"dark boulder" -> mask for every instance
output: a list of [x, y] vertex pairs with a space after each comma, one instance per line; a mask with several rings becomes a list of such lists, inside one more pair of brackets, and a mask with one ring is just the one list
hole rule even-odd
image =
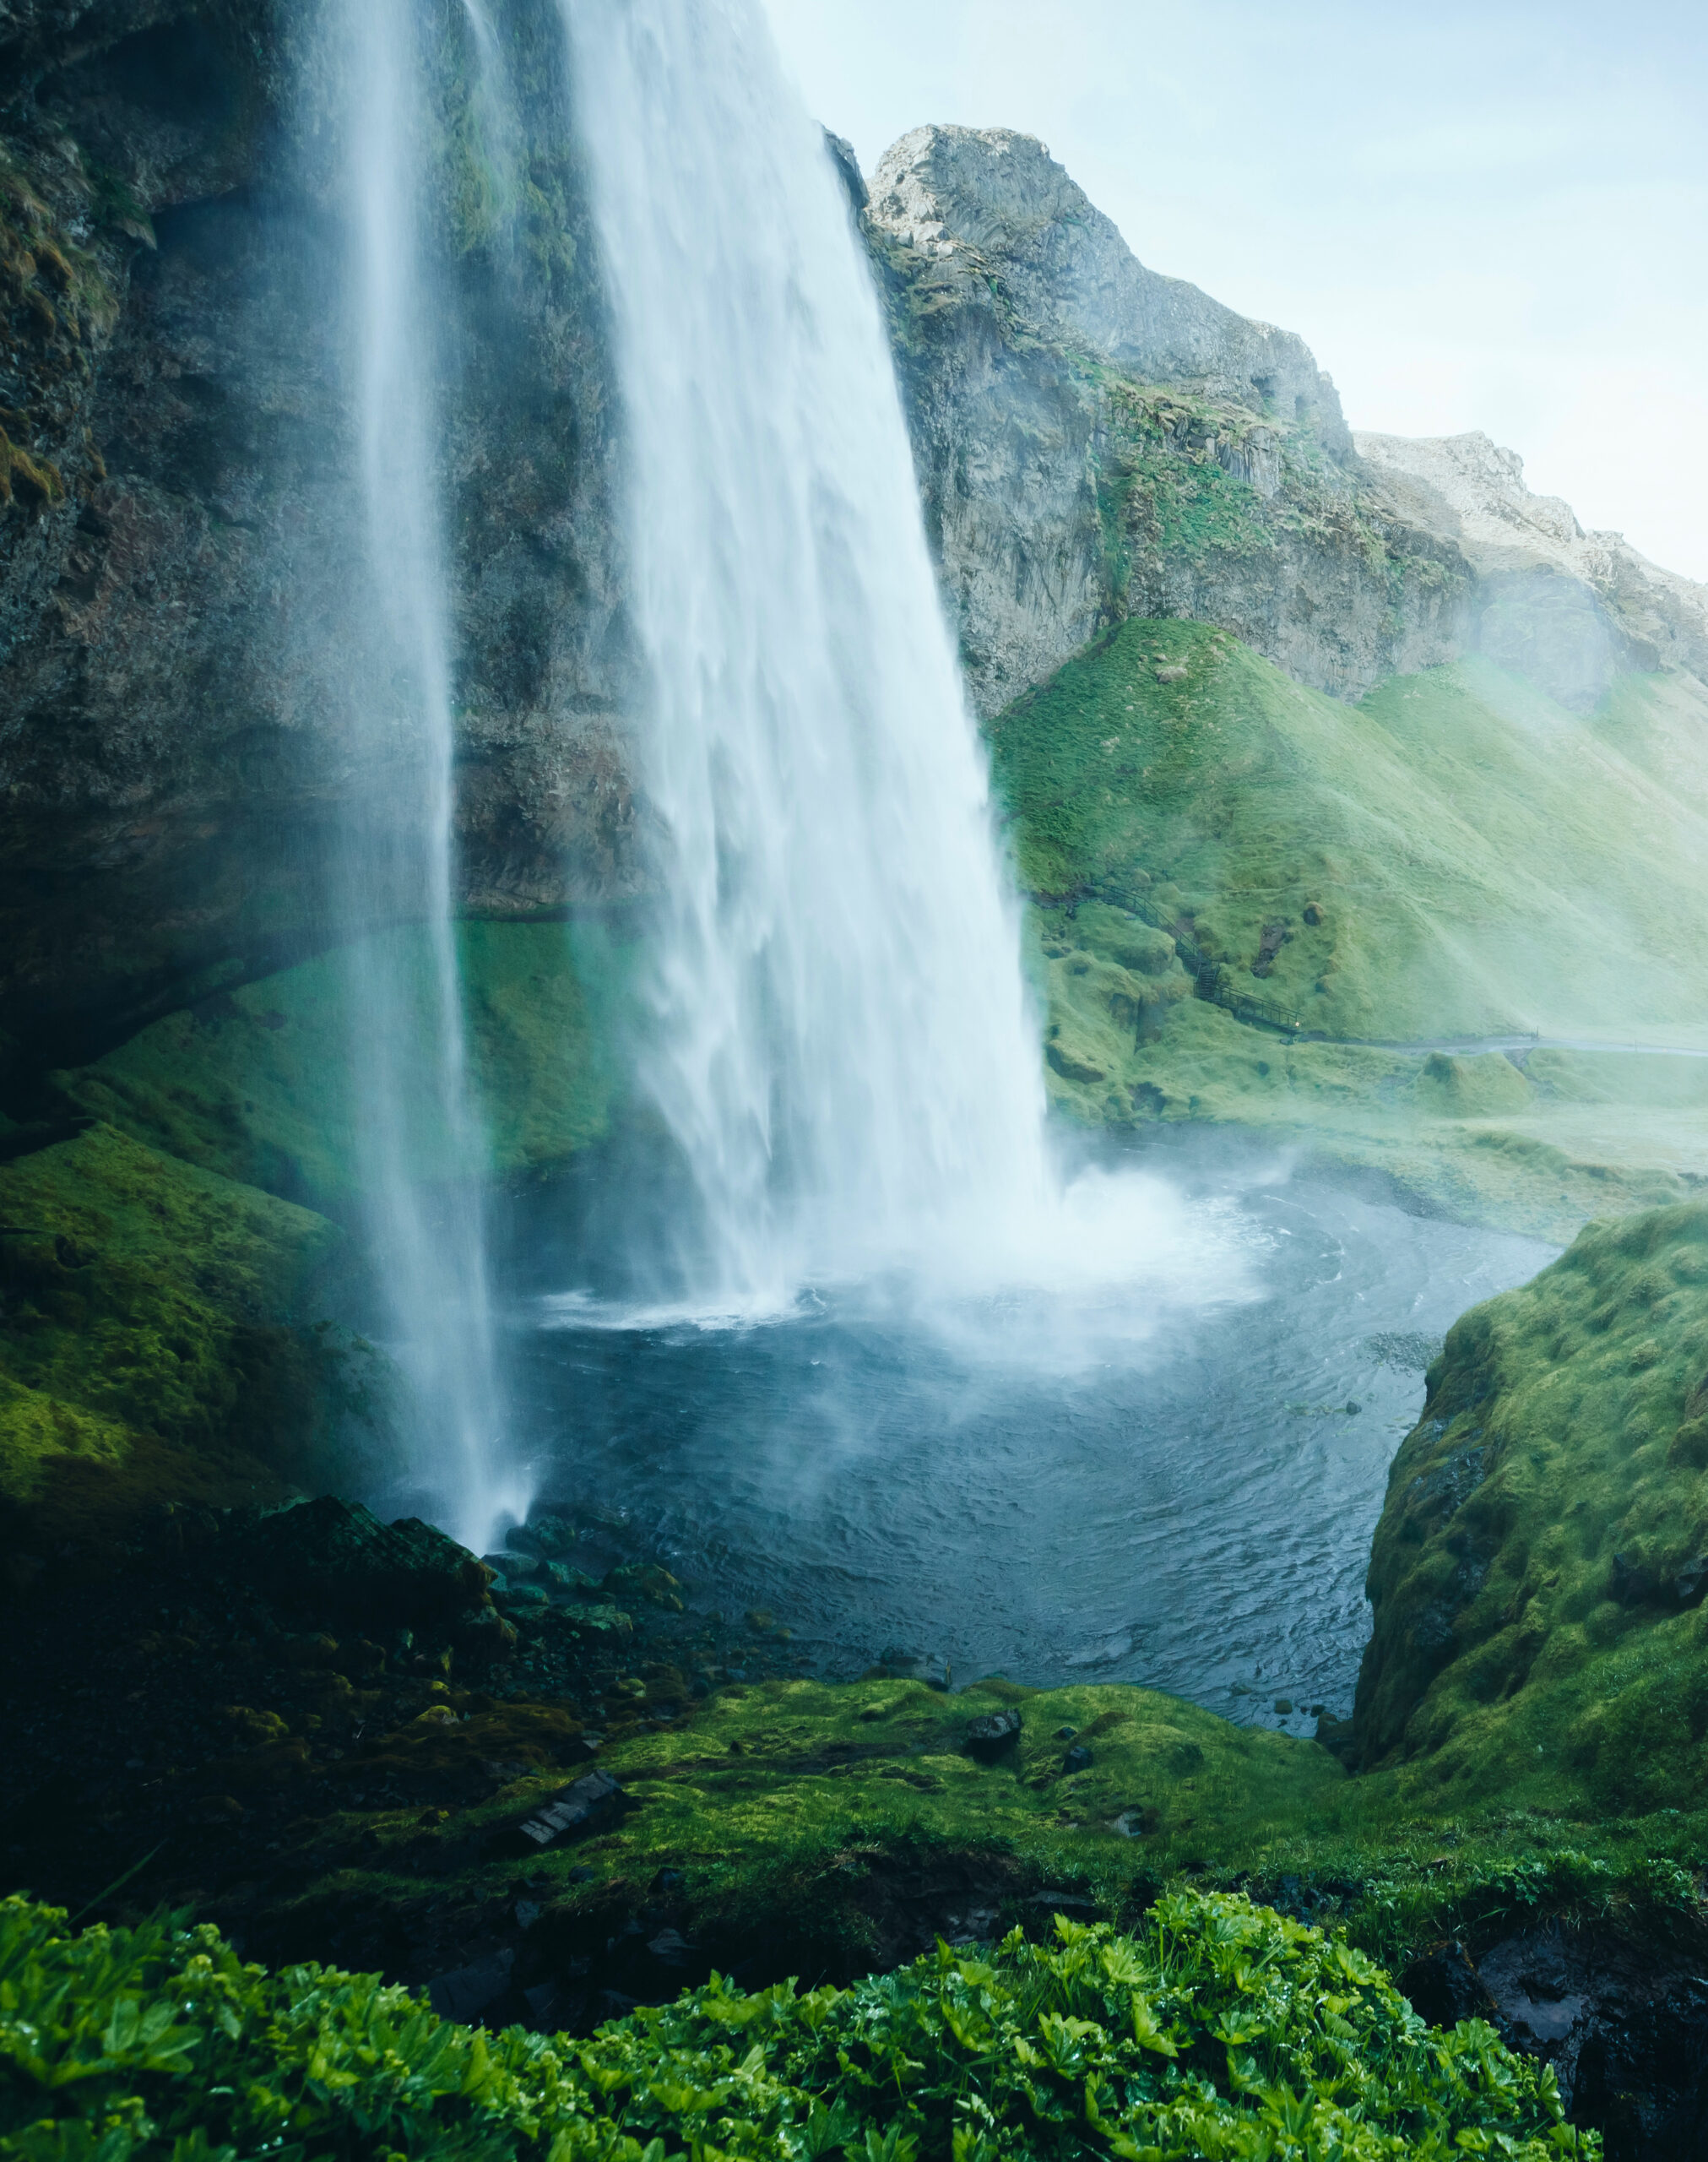
[[968, 1726], [963, 1746], [966, 1753], [984, 1762], [992, 1760], [1017, 1743], [1022, 1728], [1021, 1714], [1010, 1707], [973, 1720]]
[[255, 1583], [281, 1605], [311, 1612], [317, 1618], [390, 1627], [460, 1624], [473, 1609], [486, 1608], [489, 1573], [474, 1556], [434, 1527], [411, 1517], [386, 1525], [361, 1504], [325, 1497], [261, 1518], [242, 1538], [242, 1560]]

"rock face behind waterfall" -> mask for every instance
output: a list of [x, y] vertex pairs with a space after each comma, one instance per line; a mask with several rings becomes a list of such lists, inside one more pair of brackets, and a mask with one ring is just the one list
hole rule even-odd
[[[386, 824], [386, 776], [353, 763], [335, 698], [339, 614], [360, 540], [355, 437], [326, 324], [345, 218], [313, 95], [317, 9], [98, 4], [0, 9], [0, 779], [8, 807], [0, 877], [0, 987], [26, 1100], [31, 1074], [79, 1061], [230, 975], [252, 975], [325, 942], [323, 852], [333, 818]], [[523, 913], [623, 891], [631, 881], [628, 784], [611, 721], [625, 683], [608, 515], [609, 409], [596, 300], [554, 68], [525, 116], [556, 152], [534, 157], [524, 211], [504, 231], [463, 147], [470, 90], [447, 60], [440, 186], [445, 277], [462, 329], [447, 407], [445, 453], [459, 605], [460, 852], [464, 900], [485, 912]], [[540, 46], [558, 35], [555, 9], [540, 9]], [[446, 8], [447, 52], [462, 11]]]
[[1184, 616], [1218, 622], [1315, 688], [1354, 697], [1382, 675], [1450, 656], [1469, 581], [1457, 546], [1408, 517], [1359, 468], [1333, 385], [1297, 335], [1242, 318], [1186, 283], [1148, 271], [1039, 142], [1011, 131], [925, 127], [902, 138], [874, 174], [865, 224], [885, 285], [930, 528], [977, 703], [993, 713], [1125, 617]]

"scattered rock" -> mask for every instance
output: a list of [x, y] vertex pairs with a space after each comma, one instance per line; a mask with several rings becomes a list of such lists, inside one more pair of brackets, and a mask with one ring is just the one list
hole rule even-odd
[[517, 1836], [536, 1849], [550, 1845], [566, 1833], [583, 1827], [595, 1816], [608, 1809], [622, 1790], [610, 1774], [594, 1769], [561, 1793], [554, 1801], [517, 1828]]
[[1020, 1711], [1011, 1707], [975, 1719], [969, 1724], [963, 1746], [966, 1753], [988, 1762], [1017, 1743], [1022, 1728]]
[[1147, 1836], [1158, 1830], [1161, 1816], [1155, 1807], [1145, 1805], [1134, 1805], [1124, 1810], [1110, 1822], [1109, 1829], [1123, 1838], [1136, 1839]]
[[1156, 667], [1154, 671], [1156, 682], [1163, 684], [1171, 684], [1185, 680], [1188, 673], [1186, 666], [1176, 662]]
[[561, 1555], [574, 1547], [577, 1541], [577, 1528], [567, 1517], [548, 1513], [534, 1517], [526, 1526], [515, 1529], [507, 1536], [507, 1544], [512, 1548], [526, 1551], [545, 1558]]
[[1700, 1602], [1708, 1590], [1708, 1556], [1696, 1556], [1684, 1564], [1673, 1580], [1673, 1595], [1681, 1605], [1693, 1605]]
[[502, 1595], [502, 1605], [510, 1609], [536, 1609], [548, 1606], [550, 1603], [549, 1593], [544, 1586], [531, 1583], [507, 1584]]
[[1093, 1751], [1085, 1744], [1077, 1744], [1067, 1750], [1063, 1761], [1063, 1772], [1070, 1775], [1089, 1768], [1093, 1762]]
[[[637, 1600], [667, 1611], [680, 1613], [686, 1610], [679, 1580], [657, 1564], [635, 1564], [612, 1569], [603, 1581], [602, 1589], [616, 1599]], [[763, 1627], [769, 1631], [777, 1627], [767, 1614]], [[758, 1627], [749, 1615], [750, 1626]]]
[[1631, 1607], [1647, 1603], [1654, 1596], [1655, 1586], [1651, 1573], [1639, 1556], [1616, 1551], [1612, 1557], [1609, 1586], [1610, 1595], [1619, 1605]]
[[572, 1593], [579, 1598], [594, 1602], [603, 1601], [614, 1603], [615, 1595], [605, 1590], [596, 1579], [570, 1564], [559, 1561], [548, 1561], [543, 1566], [544, 1576], [556, 1589]]

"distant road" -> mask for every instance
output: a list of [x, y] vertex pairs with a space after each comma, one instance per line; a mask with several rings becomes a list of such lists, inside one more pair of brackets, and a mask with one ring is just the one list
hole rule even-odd
[[1529, 1035], [1492, 1036], [1480, 1039], [1401, 1042], [1381, 1040], [1349, 1039], [1300, 1035], [1298, 1041], [1331, 1041], [1419, 1056], [1438, 1052], [1453, 1055], [1476, 1055], [1488, 1051], [1505, 1053], [1553, 1048], [1580, 1051], [1708, 1059], [1708, 1049], [1663, 1045], [1618, 1043], [1576, 1039], [1559, 1039]]

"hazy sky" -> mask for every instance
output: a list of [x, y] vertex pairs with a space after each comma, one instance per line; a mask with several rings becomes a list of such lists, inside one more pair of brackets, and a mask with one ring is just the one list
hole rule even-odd
[[785, 53], [816, 116], [853, 140], [867, 172], [896, 136], [926, 120], [1013, 128], [1041, 137], [1149, 267], [1192, 280], [1231, 307], [1300, 332], [1337, 383], [1352, 426], [1420, 436], [1481, 428], [1522, 454], [1532, 487], [1567, 497], [1586, 527], [1612, 527], [1667, 566], [1708, 580], [1708, 9], [1640, 0], [1394, 6], [1390, 0], [767, 0]]

